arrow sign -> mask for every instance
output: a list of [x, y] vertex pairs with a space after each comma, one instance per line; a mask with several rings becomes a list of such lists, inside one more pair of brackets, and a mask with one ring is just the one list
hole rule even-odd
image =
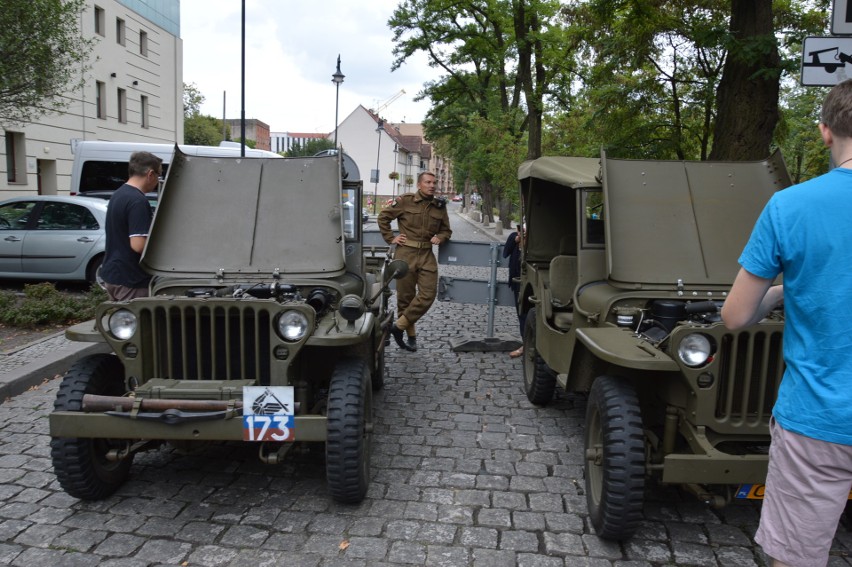
[[832, 86], [852, 77], [852, 37], [806, 37], [803, 46], [801, 80], [802, 86]]

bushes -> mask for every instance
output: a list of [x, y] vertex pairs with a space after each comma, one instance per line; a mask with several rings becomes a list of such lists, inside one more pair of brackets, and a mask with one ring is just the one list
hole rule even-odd
[[95, 307], [107, 298], [106, 292], [95, 286], [83, 296], [75, 296], [60, 292], [50, 283], [24, 285], [23, 298], [14, 292], [6, 291], [0, 292], [0, 323], [11, 326], [22, 327], [33, 327], [50, 324], [59, 325], [75, 323], [93, 318]]

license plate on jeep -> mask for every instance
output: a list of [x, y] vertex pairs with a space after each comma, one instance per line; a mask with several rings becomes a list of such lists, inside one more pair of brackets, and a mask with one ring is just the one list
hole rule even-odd
[[[735, 498], [740, 499], [757, 499], [761, 500], [764, 498], [765, 486], [764, 484], [747, 484], [743, 485], [740, 485], [735, 495]], [[852, 491], [850, 491], [848, 499], [852, 500]]]
[[270, 441], [275, 442], [291, 442], [295, 440], [294, 423], [294, 388], [290, 386], [252, 386], [243, 388], [243, 440], [254, 442]]

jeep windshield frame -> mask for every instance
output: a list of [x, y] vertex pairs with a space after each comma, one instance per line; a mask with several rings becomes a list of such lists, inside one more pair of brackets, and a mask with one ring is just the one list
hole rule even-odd
[[676, 286], [679, 280], [688, 285], [731, 286], [739, 269], [738, 258], [761, 211], [774, 193], [792, 184], [779, 151], [765, 160], [746, 162], [710, 162], [660, 161], [602, 158], [606, 242], [607, 272], [611, 285], [635, 287]]
[[334, 277], [345, 271], [340, 157], [256, 158], [189, 156], [176, 150], [154, 219], [141, 263], [145, 270], [157, 276], [192, 278], [215, 276], [219, 278]]

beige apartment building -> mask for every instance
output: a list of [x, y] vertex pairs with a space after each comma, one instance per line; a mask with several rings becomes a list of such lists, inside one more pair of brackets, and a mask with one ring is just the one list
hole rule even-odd
[[180, 0], [88, 0], [79, 20], [83, 35], [96, 40], [89, 62], [91, 68], [85, 75], [85, 87], [68, 96], [72, 102], [64, 112], [43, 115], [35, 121], [7, 126], [3, 131], [5, 143], [0, 146], [0, 199], [18, 195], [68, 193], [74, 145], [81, 140], [176, 143], [183, 143], [183, 49], [180, 37]]

